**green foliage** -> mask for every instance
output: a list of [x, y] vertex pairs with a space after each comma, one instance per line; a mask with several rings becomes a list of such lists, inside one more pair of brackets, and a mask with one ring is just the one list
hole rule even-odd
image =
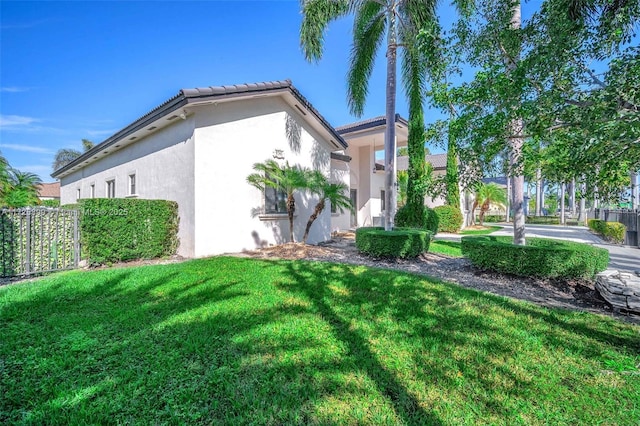
[[475, 212], [476, 208], [480, 206], [479, 221], [481, 226], [483, 223], [485, 213], [489, 210], [492, 205], [495, 206], [505, 207], [507, 202], [507, 197], [506, 190], [495, 183], [492, 182], [487, 184], [481, 182], [476, 185], [475, 201], [471, 212]]
[[83, 254], [93, 264], [100, 264], [144, 258], [153, 258], [174, 255], [178, 245], [178, 207], [176, 202], [163, 200], [121, 199], [86, 199], [80, 200], [81, 214], [81, 237], [83, 248]]
[[457, 233], [461, 228], [463, 220], [463, 216], [460, 210], [459, 206], [449, 205], [444, 205], [433, 208], [433, 210], [438, 218], [438, 232]]
[[356, 246], [359, 251], [374, 257], [387, 258], [411, 258], [416, 257], [428, 250], [430, 241], [433, 234], [426, 230], [411, 228], [395, 228], [391, 231], [386, 231], [381, 227], [361, 227], [356, 230]]
[[487, 228], [486, 224], [482, 229], [464, 229], [459, 232], [462, 235], [485, 235], [490, 234], [496, 231], [503, 229], [501, 226], [488, 226]]
[[484, 222], [492, 223], [503, 222], [506, 220], [506, 216], [504, 215], [488, 215], [484, 216]]
[[406, 170], [401, 170], [397, 172], [398, 192], [398, 203], [400, 207], [406, 204], [407, 200], [408, 173]]
[[559, 225], [560, 223], [560, 218], [556, 216], [527, 216], [526, 219], [526, 223], [531, 224], [542, 224]]
[[446, 204], [455, 207], [459, 209], [460, 203], [459, 181], [458, 174], [458, 163], [456, 143], [455, 138], [455, 134], [451, 128], [449, 132], [446, 169], [445, 179], [446, 181]]
[[600, 235], [605, 239], [616, 244], [623, 244], [626, 232], [626, 228], [623, 223], [613, 222], [608, 222], [603, 220], [597, 219], [593, 219], [588, 221], [588, 227], [592, 230]]
[[434, 236], [437, 232], [439, 223], [437, 214], [431, 209], [421, 204], [407, 204], [398, 209], [395, 218], [395, 226], [422, 229], [430, 231]]
[[522, 276], [543, 277], [556, 278], [554, 277], [571, 278], [592, 277], [607, 267], [609, 260], [608, 250], [586, 244], [566, 241], [538, 238], [528, 238], [526, 246], [514, 245], [512, 237], [481, 236], [468, 236], [461, 239], [462, 254], [471, 261], [473, 265], [481, 269]]
[[60, 205], [60, 200], [56, 199], [49, 199], [45, 200], [41, 200], [41, 205], [45, 207], [59, 207]]
[[429, 246], [429, 253], [433, 253], [445, 255], [451, 257], [462, 257], [461, 249], [460, 247], [461, 243], [457, 241], [433, 240]]
[[324, 210], [327, 201], [331, 204], [332, 208], [343, 213], [345, 210], [352, 211], [351, 198], [347, 195], [349, 190], [348, 186], [344, 183], [340, 183], [330, 182], [321, 172], [317, 171], [304, 171], [307, 176], [308, 187], [311, 192], [319, 197], [319, 199], [313, 211], [308, 220], [303, 237], [302, 242], [306, 243], [311, 227], [315, 221]]

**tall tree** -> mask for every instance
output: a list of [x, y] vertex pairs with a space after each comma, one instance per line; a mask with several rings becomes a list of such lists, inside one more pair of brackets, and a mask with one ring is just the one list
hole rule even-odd
[[481, 183], [476, 186], [476, 194], [474, 204], [472, 208], [472, 215], [475, 215], [476, 208], [480, 207], [479, 220], [480, 227], [483, 225], [484, 216], [490, 208], [492, 204], [501, 207], [505, 207], [507, 202], [507, 195], [504, 189], [494, 183]]
[[[397, 50], [399, 46], [405, 47], [403, 59], [403, 78], [413, 112], [410, 107], [410, 121], [413, 121], [414, 132], [420, 133], [416, 140], [423, 138], [419, 122], [422, 116], [422, 102], [424, 94], [424, 72], [425, 62], [421, 59], [422, 52], [413, 48], [418, 31], [430, 23], [436, 22], [435, 0], [302, 0], [303, 20], [300, 35], [302, 48], [307, 60], [318, 61], [322, 56], [325, 30], [332, 21], [350, 14], [354, 15], [353, 39], [349, 71], [347, 78], [347, 100], [352, 113], [357, 116], [362, 116], [368, 90], [368, 83], [379, 47], [386, 41], [387, 74], [386, 85], [385, 179], [385, 203], [387, 210], [385, 217], [385, 230], [392, 230], [397, 201], [395, 157], [396, 153], [395, 125], [397, 70]], [[421, 147], [420, 156], [411, 154], [417, 144], [413, 138], [410, 143], [410, 165], [409, 192], [417, 199], [422, 186], [421, 178], [424, 174], [424, 154]]]
[[296, 207], [294, 193], [299, 190], [307, 188], [308, 184], [308, 171], [296, 166], [291, 166], [287, 163], [282, 166], [273, 160], [269, 159], [262, 163], [257, 163], [252, 167], [257, 173], [250, 174], [247, 178], [247, 182], [253, 186], [263, 191], [267, 188], [272, 188], [285, 193], [287, 198], [286, 207], [289, 222], [290, 242], [294, 242], [294, 216]]
[[[82, 155], [82, 152], [74, 149], [68, 148], [61, 148], [56, 152], [52, 166], [53, 172], [63, 167]], [[81, 140], [84, 152], [86, 152], [93, 148], [95, 145], [93, 142], [87, 139], [83, 139]]]
[[39, 204], [40, 202], [38, 195], [39, 188], [42, 182], [39, 176], [30, 172], [24, 172], [11, 168], [9, 169], [8, 184], [8, 188], [4, 196], [4, 203], [7, 207], [16, 208]]

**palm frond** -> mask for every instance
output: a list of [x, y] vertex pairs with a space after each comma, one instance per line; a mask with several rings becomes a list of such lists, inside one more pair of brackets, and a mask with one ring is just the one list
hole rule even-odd
[[349, 13], [349, 0], [302, 0], [301, 3], [303, 18], [300, 31], [300, 41], [301, 47], [307, 61], [318, 61], [322, 57], [324, 44], [324, 36], [328, 25], [333, 21]]
[[354, 22], [353, 44], [351, 54], [349, 71], [347, 77], [347, 99], [350, 110], [355, 116], [362, 116], [367, 95], [369, 79], [372, 73], [377, 52], [384, 39], [386, 24], [385, 8], [379, 3], [370, 1], [363, 4], [362, 8], [358, 10]]

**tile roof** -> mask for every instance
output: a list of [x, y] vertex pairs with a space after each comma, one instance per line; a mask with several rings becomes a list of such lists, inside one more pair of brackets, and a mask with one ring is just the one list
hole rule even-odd
[[43, 183], [39, 185], [38, 192], [38, 197], [55, 198], [60, 198], [60, 181], [56, 182], [48, 183]]
[[51, 176], [56, 177], [77, 165], [91, 158], [97, 153], [114, 144], [159, 118], [193, 102], [207, 98], [208, 99], [240, 97], [251, 95], [262, 92], [289, 90], [294, 97], [324, 126], [326, 130], [334, 136], [338, 143], [345, 148], [348, 146], [340, 134], [311, 104], [293, 85], [291, 80], [286, 80], [226, 86], [214, 86], [180, 90], [178, 94], [168, 99], [110, 137], [65, 166], [53, 172]]
[[[382, 126], [386, 124], [386, 116], [379, 116], [373, 118], [336, 127], [336, 130], [342, 135], [353, 132], [377, 127]], [[395, 114], [395, 122], [408, 126], [408, 121], [399, 115], [401, 114]]]
[[[432, 165], [434, 170], [446, 169], [447, 154], [445, 153], [440, 154], [426, 155], [424, 159]], [[408, 156], [401, 156], [396, 158], [396, 170], [408, 170]]]

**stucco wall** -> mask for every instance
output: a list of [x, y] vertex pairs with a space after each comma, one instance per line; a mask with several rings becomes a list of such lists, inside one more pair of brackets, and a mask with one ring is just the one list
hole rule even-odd
[[[350, 189], [350, 164], [344, 161], [332, 159], [331, 162], [331, 181], [337, 183], [344, 183]], [[336, 213], [332, 213], [331, 224], [331, 228], [332, 232], [336, 232], [348, 230], [351, 228], [351, 213], [349, 210], [345, 210], [341, 213], [338, 209]], [[349, 189], [346, 190], [345, 196], [349, 197]]]
[[[195, 256], [200, 256], [254, 249], [258, 247], [285, 242], [289, 240], [289, 226], [286, 214], [277, 217], [261, 215], [264, 202], [263, 193], [246, 182], [247, 176], [253, 172], [252, 164], [274, 158], [274, 150], [281, 150], [285, 160], [291, 165], [299, 165], [320, 170], [328, 177], [330, 169], [330, 148], [321, 136], [305, 125], [300, 115], [281, 99], [269, 97], [200, 107], [196, 116], [195, 173], [195, 228], [196, 242]], [[315, 207], [318, 198], [297, 194], [296, 199], [296, 215], [294, 233], [296, 241], [301, 240], [307, 220]], [[328, 206], [313, 225], [308, 242], [313, 243], [329, 239], [331, 230], [331, 215]], [[286, 135], [285, 126], [287, 114], [302, 126], [299, 144], [292, 144]]]
[[179, 207], [180, 225], [178, 236], [180, 240], [179, 255], [190, 257], [195, 254], [194, 229], [194, 119], [181, 120], [109, 155], [61, 179], [61, 204], [75, 203], [77, 190], [79, 187], [81, 198], [90, 198], [90, 185], [95, 184], [95, 198], [102, 198], [106, 197], [106, 180], [115, 179], [116, 185], [115, 196], [120, 199], [129, 195], [128, 175], [136, 173], [136, 191], [139, 199], [164, 199], [176, 201]]

